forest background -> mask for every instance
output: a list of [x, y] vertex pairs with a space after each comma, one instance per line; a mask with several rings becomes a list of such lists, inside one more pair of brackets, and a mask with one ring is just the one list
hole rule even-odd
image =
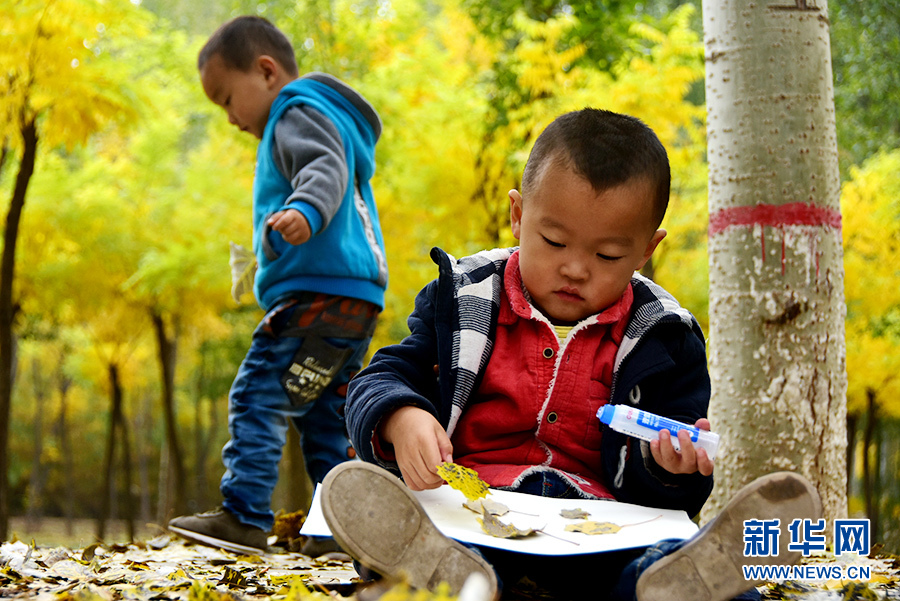
[[[12, 515], [95, 518], [102, 539], [108, 518], [164, 524], [170, 515], [211, 508], [219, 502], [220, 450], [227, 437], [227, 391], [261, 314], [250, 297], [236, 303], [230, 295], [229, 241], [249, 247], [251, 186], [256, 140], [229, 125], [223, 112], [204, 97], [196, 73], [196, 52], [216, 26], [238, 14], [260, 14], [278, 24], [294, 42], [301, 71], [328, 71], [360, 89], [377, 108], [385, 124], [374, 185], [391, 268], [387, 303], [371, 351], [402, 338], [416, 292], [437, 273], [427, 254], [436, 244], [456, 256], [514, 242], [509, 232], [507, 190], [516, 187], [532, 141], [550, 120], [565, 111], [592, 105], [639, 116], [660, 134], [673, 166], [672, 202], [664, 227], [669, 231], [648, 272], [708, 326], [707, 195], [703, 45], [699, 7], [670, 0], [598, 0], [582, 3], [551, 0], [225, 0], [187, 3], [176, 0], [0, 0], [0, 191], [5, 215], [20, 187], [30, 147], [37, 152], [19, 228], [14, 295], [13, 387], [7, 474]], [[900, 552], [900, 278], [900, 71], [900, 10], [892, 0], [830, 0], [829, 7], [841, 176], [847, 318], [849, 511], [873, 519], [873, 538]], [[309, 493], [294, 438], [284, 459], [274, 508], [303, 509]]]

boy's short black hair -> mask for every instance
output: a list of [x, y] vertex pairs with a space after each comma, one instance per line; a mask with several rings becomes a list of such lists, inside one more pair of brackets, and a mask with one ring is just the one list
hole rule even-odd
[[654, 216], [656, 227], [661, 223], [667, 208], [670, 190], [670, 167], [665, 149], [655, 133], [639, 119], [605, 110], [587, 108], [564, 114], [553, 121], [538, 137], [530, 154], [522, 178], [523, 197], [536, 182], [549, 160], [572, 169], [576, 174], [587, 179], [597, 192], [615, 187], [633, 179], [646, 179], [655, 188]]
[[253, 63], [259, 56], [266, 55], [271, 56], [291, 75], [297, 76], [298, 70], [293, 47], [287, 37], [269, 21], [261, 17], [253, 16], [240, 16], [222, 25], [210, 38], [201, 50], [198, 57], [198, 69], [202, 69], [211, 57], [218, 54], [223, 60], [226, 67], [244, 72], [248, 71]]

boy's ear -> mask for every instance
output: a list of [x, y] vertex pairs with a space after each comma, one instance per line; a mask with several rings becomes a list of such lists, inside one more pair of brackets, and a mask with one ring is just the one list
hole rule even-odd
[[280, 66], [273, 58], [267, 55], [260, 55], [256, 62], [259, 70], [265, 78], [268, 84], [272, 85], [277, 81], [279, 76]]
[[658, 229], [653, 235], [647, 245], [640, 264], [635, 271], [639, 271], [647, 263], [659, 244], [665, 237], [667, 235], [667, 231], [663, 229]]
[[522, 198], [520, 193], [516, 189], [511, 189], [508, 194], [510, 201], [510, 222], [512, 234], [516, 240], [519, 240], [521, 228], [522, 210]]

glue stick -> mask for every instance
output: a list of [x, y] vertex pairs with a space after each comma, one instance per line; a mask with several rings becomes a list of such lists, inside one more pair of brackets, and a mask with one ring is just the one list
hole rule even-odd
[[719, 440], [719, 435], [696, 427], [650, 413], [625, 405], [612, 405], [608, 404], [597, 410], [597, 416], [601, 422], [618, 432], [647, 441], [658, 439], [660, 431], [667, 430], [671, 433], [671, 441], [675, 450], [680, 450], [680, 444], [677, 437], [678, 430], [687, 430], [695, 447], [705, 449], [710, 459], [714, 460]]

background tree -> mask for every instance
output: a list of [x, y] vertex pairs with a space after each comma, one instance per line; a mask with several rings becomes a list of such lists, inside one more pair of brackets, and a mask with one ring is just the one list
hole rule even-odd
[[[842, 208], [844, 215], [844, 262], [846, 271], [848, 398], [848, 469], [853, 470], [858, 462], [862, 470], [858, 492], [862, 498], [861, 508], [871, 521], [873, 538], [895, 548], [900, 541], [896, 518], [900, 497], [892, 490], [895, 471], [884, 472], [884, 467], [896, 463], [899, 450], [896, 436], [890, 436], [900, 416], [900, 313], [900, 290], [897, 285], [900, 272], [900, 149], [874, 155], [861, 166], [850, 169], [850, 179], [842, 188]], [[882, 479], [881, 473], [892, 475]]]
[[840, 232], [839, 185], [827, 8], [825, 3], [758, 3], [742, 0], [704, 2], [709, 166], [710, 366], [713, 389], [710, 419], [724, 441], [717, 464], [717, 487], [703, 512], [714, 516], [740, 486], [765, 473], [784, 469], [803, 473], [818, 487], [828, 519], [846, 515], [846, 376], [844, 334], [843, 270]]
[[832, 42], [832, 56], [835, 84], [835, 103], [838, 114], [837, 127], [842, 175], [848, 176], [850, 165], [859, 165], [879, 151], [900, 148], [900, 105], [896, 100], [900, 86], [900, 71], [896, 67], [896, 58], [900, 53], [900, 5], [890, 0], [874, 0], [862, 3], [854, 0], [830, 0], [829, 7]]
[[[0, 58], [0, 133], [5, 155], [7, 146], [19, 153], [18, 172], [7, 215], [0, 278], [0, 473], [0, 535], [5, 536], [8, 528], [7, 455], [12, 384], [13, 348], [13, 329], [17, 303], [14, 289], [17, 241], [20, 221], [30, 181], [34, 172], [39, 139], [51, 147], [61, 144], [72, 146], [79, 143], [113, 119], [133, 117], [128, 96], [130, 92], [122, 70], [104, 51], [105, 23], [114, 23], [134, 39], [141, 35], [141, 27], [126, 5], [101, 3], [93, 0], [56, 0], [48, 2], [18, 1], [0, 11], [5, 38]], [[111, 88], [109, 81], [120, 84]]]

